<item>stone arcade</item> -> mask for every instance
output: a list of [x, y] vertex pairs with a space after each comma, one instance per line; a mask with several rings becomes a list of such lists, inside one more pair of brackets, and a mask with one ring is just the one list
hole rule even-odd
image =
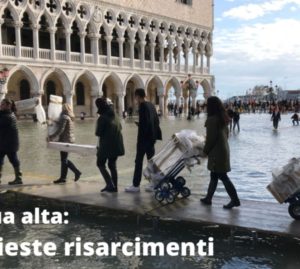
[[[16, 100], [26, 99], [32, 96], [40, 97], [45, 107], [48, 103], [50, 94], [62, 95], [65, 101], [74, 105], [76, 116], [82, 111], [91, 116], [95, 115], [94, 98], [104, 95], [112, 99], [116, 109], [120, 114], [130, 107], [135, 110], [133, 94], [136, 87], [144, 87], [150, 100], [164, 113], [169, 89], [174, 88], [177, 102], [182, 102], [187, 109], [188, 89], [180, 82], [186, 80], [189, 72], [195, 81], [199, 81], [199, 91], [206, 97], [214, 92], [214, 78], [210, 73], [210, 61], [212, 54], [213, 12], [213, 0], [196, 0], [192, 1], [174, 0], [113, 0], [107, 1], [85, 0], [0, 0], [0, 57], [2, 68], [7, 67], [10, 71], [6, 84], [0, 85], [0, 99], [8, 96]], [[194, 106], [196, 97], [194, 94], [192, 103]]]

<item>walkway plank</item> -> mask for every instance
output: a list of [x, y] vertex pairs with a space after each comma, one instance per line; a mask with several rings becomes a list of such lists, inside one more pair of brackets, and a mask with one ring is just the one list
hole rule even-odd
[[120, 186], [120, 193], [104, 193], [100, 194], [101, 184], [97, 181], [92, 181], [80, 180], [78, 183], [70, 182], [64, 185], [55, 185], [45, 181], [39, 185], [34, 185], [30, 181], [28, 186], [22, 186], [13, 188], [6, 186], [2, 186], [1, 189], [16, 193], [52, 200], [87, 205], [97, 208], [115, 210], [123, 212], [158, 217], [164, 219], [169, 219], [197, 223], [219, 225], [246, 229], [252, 231], [257, 231], [269, 234], [276, 234], [295, 237], [300, 237], [300, 221], [296, 221], [291, 218], [288, 213], [288, 206], [270, 202], [250, 201], [243, 200], [241, 207], [230, 210], [223, 209], [222, 205], [228, 202], [228, 199], [217, 197], [215, 198], [211, 207], [202, 205], [199, 200], [199, 195], [194, 194], [187, 199], [178, 199], [174, 204], [168, 205], [162, 205], [155, 200], [153, 193], [147, 193], [143, 191], [130, 194], [123, 191], [124, 187]]

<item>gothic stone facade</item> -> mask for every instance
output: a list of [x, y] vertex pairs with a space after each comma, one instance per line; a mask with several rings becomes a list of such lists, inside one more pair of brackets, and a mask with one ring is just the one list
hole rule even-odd
[[[9, 69], [9, 76], [5, 84], [0, 85], [0, 99], [8, 96], [16, 100], [26, 99], [32, 96], [39, 96], [46, 107], [48, 103], [50, 94], [62, 95], [65, 101], [74, 105], [75, 113], [85, 112], [89, 115], [95, 115], [94, 100], [98, 97], [104, 95], [112, 99], [119, 114], [130, 107], [135, 109], [133, 92], [138, 87], [145, 88], [149, 100], [158, 105], [163, 113], [165, 109], [169, 89], [174, 87], [177, 102], [183, 102], [187, 107], [188, 88], [184, 82], [190, 73], [194, 82], [198, 81], [200, 91], [207, 97], [214, 93], [214, 78], [210, 73], [210, 61], [212, 54], [213, 14], [213, 0], [113, 0], [107, 1], [81, 0], [0, 0], [0, 65]], [[193, 94], [193, 106], [197, 95]]]

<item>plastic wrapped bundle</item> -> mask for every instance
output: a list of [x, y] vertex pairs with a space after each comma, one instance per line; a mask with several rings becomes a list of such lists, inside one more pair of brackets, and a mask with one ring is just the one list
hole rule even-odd
[[282, 169], [272, 171], [273, 180], [267, 187], [267, 188], [276, 199], [279, 203], [283, 203], [292, 195], [299, 191], [300, 191], [300, 158], [294, 158], [290, 160], [288, 164], [283, 167]]
[[162, 179], [183, 159], [185, 166], [189, 168], [196, 164], [200, 164], [200, 159], [197, 157], [205, 157], [203, 151], [205, 140], [203, 136], [198, 136], [195, 131], [189, 130], [182, 130], [181, 132], [174, 134], [168, 143], [149, 161], [147, 166], [144, 170], [143, 173], [146, 178], [156, 183], [157, 182]]
[[58, 126], [58, 122], [62, 111], [62, 106], [63, 98], [60, 96], [50, 95], [50, 102], [48, 108], [48, 135], [50, 136], [54, 134], [57, 130]]
[[18, 113], [35, 113], [39, 122], [43, 124], [44, 123], [46, 122], [46, 115], [43, 107], [39, 98], [35, 97], [36, 98], [25, 99], [27, 100], [16, 101], [15, 103], [17, 110]]
[[97, 147], [93, 145], [89, 145], [73, 144], [65, 143], [53, 142], [49, 142], [46, 146], [50, 149], [54, 149], [54, 150], [66, 152], [79, 154], [85, 156], [89, 155], [93, 155], [95, 156], [97, 152]]

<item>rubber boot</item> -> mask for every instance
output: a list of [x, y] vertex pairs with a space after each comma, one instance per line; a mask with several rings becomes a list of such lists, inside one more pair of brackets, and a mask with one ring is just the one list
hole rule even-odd
[[200, 200], [203, 204], [210, 205], [212, 204], [212, 199], [215, 192], [217, 188], [218, 182], [218, 180], [213, 180], [211, 179], [208, 187], [208, 191], [206, 197]]
[[60, 178], [52, 182], [55, 184], [59, 184], [67, 182], [66, 181], [68, 169], [68, 167], [66, 163], [61, 163], [61, 173]]
[[105, 188], [100, 191], [102, 192], [112, 192], [114, 190], [114, 186], [112, 185], [112, 181], [111, 177], [108, 172], [105, 166], [101, 167], [99, 167], [99, 169], [103, 177], [106, 184], [106, 187]]
[[223, 182], [226, 190], [231, 199], [230, 203], [226, 205], [222, 206], [226, 209], [231, 209], [231, 208], [240, 206], [240, 201], [238, 197], [237, 192], [233, 184], [230, 180], [228, 180]]
[[80, 172], [72, 162], [68, 160], [68, 162], [67, 166], [75, 175], [74, 182], [75, 180], [75, 182], [79, 180], [82, 173]]
[[14, 168], [15, 176], [15, 180], [8, 183], [10, 185], [18, 185], [23, 184], [22, 179], [22, 172], [20, 171], [20, 167], [16, 167]]
[[110, 166], [109, 164], [109, 168], [111, 173], [111, 179], [113, 184], [114, 190], [114, 192], [118, 192], [118, 175], [117, 170], [115, 166]]

